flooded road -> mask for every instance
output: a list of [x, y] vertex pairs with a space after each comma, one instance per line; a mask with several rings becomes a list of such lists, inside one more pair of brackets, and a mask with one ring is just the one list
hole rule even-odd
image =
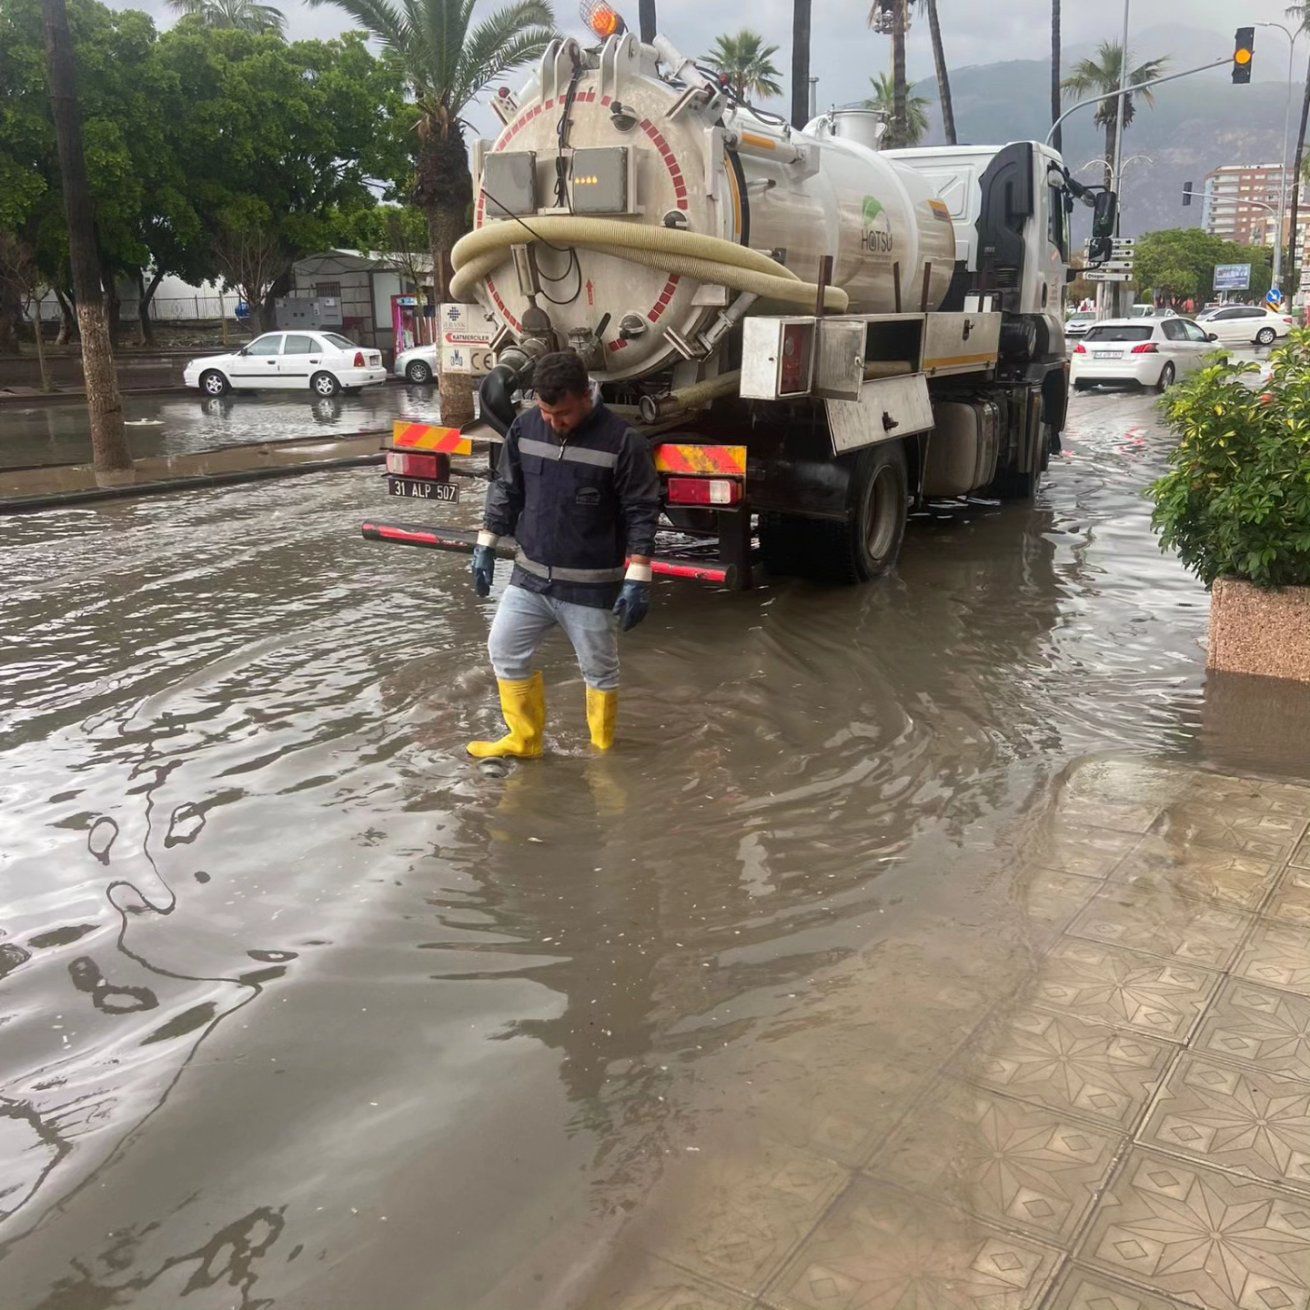
[[[244, 443], [387, 429], [396, 417], [430, 422], [439, 421], [436, 387], [387, 384], [367, 388], [357, 395], [320, 398], [288, 393], [233, 393], [221, 398], [202, 397], [198, 392], [149, 397], [127, 395], [123, 400], [128, 445], [135, 459], [189, 453]], [[0, 469], [35, 465], [85, 462], [91, 458], [85, 401], [25, 405], [13, 401], [0, 406]]]
[[[1065, 447], [1034, 509], [976, 510], [912, 527], [898, 574], [881, 585], [837, 592], [785, 581], [740, 596], [663, 584], [650, 618], [627, 642], [619, 749], [599, 760], [586, 749], [582, 682], [560, 643], [547, 658], [550, 759], [494, 779], [469, 766], [462, 744], [495, 728], [493, 683], [483, 647], [494, 603], [476, 601], [461, 558], [363, 543], [359, 520], [386, 513], [376, 472], [361, 471], [11, 519], [0, 525], [4, 672], [0, 694], [0, 1279], [5, 1310], [287, 1310], [516, 1310], [552, 1306], [744, 1306], [887, 1130], [892, 1106], [965, 1036], [1049, 938], [1019, 852], [1080, 761], [1106, 753], [1306, 777], [1306, 695], [1204, 678], [1205, 592], [1154, 544], [1142, 495], [1169, 449], [1147, 396], [1100, 394], [1075, 399]], [[664, 1301], [647, 1250], [695, 1250], [669, 1259], [695, 1295]]]

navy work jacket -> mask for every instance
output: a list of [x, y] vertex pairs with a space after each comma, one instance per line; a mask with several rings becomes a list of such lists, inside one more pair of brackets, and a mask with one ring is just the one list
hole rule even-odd
[[613, 605], [621, 588], [627, 555], [651, 556], [660, 504], [659, 479], [646, 441], [602, 403], [597, 403], [589, 417], [565, 438], [559, 438], [535, 406], [519, 415], [508, 430], [486, 500], [485, 527], [499, 536], [514, 535], [519, 547], [511, 584], [567, 602], [607, 608]]

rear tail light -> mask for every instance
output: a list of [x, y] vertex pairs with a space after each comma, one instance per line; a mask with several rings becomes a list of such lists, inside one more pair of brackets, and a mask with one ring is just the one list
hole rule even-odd
[[399, 476], [431, 480], [444, 480], [444, 471], [441, 466], [441, 455], [430, 453], [416, 453], [397, 451], [387, 451], [386, 466], [388, 474]]
[[363, 351], [357, 351], [354, 357], [354, 367], [359, 368], [365, 367], [365, 359]]
[[1133, 347], [1132, 354], [1151, 354], [1158, 353], [1158, 347], [1156, 343], [1152, 342], [1144, 342]]
[[1076, 354], [1084, 354], [1088, 353], [1085, 345], [1080, 343], [1076, 347], [1073, 353]]
[[743, 491], [741, 483], [734, 479], [670, 477], [667, 486], [667, 500], [672, 504], [714, 506], [730, 506], [741, 502]]

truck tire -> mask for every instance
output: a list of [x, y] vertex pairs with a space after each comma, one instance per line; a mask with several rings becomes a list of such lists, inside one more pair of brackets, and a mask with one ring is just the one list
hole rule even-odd
[[855, 458], [849, 481], [848, 502], [851, 517], [844, 523], [809, 523], [803, 563], [804, 575], [816, 581], [852, 585], [872, 580], [893, 569], [898, 559], [904, 535], [909, 509], [908, 475], [904, 445], [898, 441], [889, 441], [861, 451]]

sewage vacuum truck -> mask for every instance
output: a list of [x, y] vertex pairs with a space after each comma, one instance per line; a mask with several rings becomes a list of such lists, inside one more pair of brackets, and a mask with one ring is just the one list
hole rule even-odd
[[[1094, 206], [1092, 257], [1108, 247], [1115, 201], [1072, 180], [1057, 153], [1040, 143], [882, 151], [883, 117], [863, 109], [833, 109], [797, 132], [781, 119], [735, 99], [724, 79], [684, 57], [663, 37], [643, 45], [607, 4], [583, 5], [600, 43], [556, 39], [523, 92], [496, 96], [501, 134], [474, 147], [474, 229], [453, 250], [452, 298], [492, 334], [477, 423], [463, 432], [399, 422], [387, 469], [391, 493], [447, 502], [459, 498], [449, 455], [489, 451], [492, 461], [520, 406], [530, 403], [533, 363], [550, 350], [577, 350], [608, 405], [650, 440], [665, 501], [654, 572], [746, 587], [758, 561], [772, 572], [854, 582], [875, 578], [893, 565], [913, 506], [972, 496], [1031, 499], [1064, 423], [1069, 382], [1063, 330], [1071, 214], [1076, 200]], [[366, 537], [468, 551], [475, 535], [455, 528], [369, 523]]]

